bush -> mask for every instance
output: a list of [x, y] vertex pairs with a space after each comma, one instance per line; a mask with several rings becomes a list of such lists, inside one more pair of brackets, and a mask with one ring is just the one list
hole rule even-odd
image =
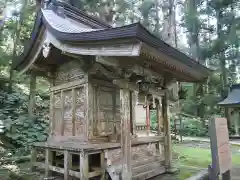
[[49, 101], [48, 99], [44, 100], [38, 95], [36, 99], [36, 112], [37, 116], [33, 117], [28, 117], [28, 95], [24, 94], [21, 90], [16, 88], [13, 89], [13, 93], [9, 94], [6, 90], [0, 90], [0, 138], [8, 139], [8, 142], [23, 153], [28, 153], [32, 143], [35, 142], [45, 141], [47, 137], [48, 133], [48, 107]]
[[[178, 135], [181, 132], [182, 135], [185, 136], [196, 136], [200, 137], [207, 136], [208, 134], [208, 125], [203, 124], [201, 121], [191, 118], [182, 118], [182, 127], [179, 127], [178, 130]], [[171, 130], [174, 131], [174, 120], [172, 117], [171, 122]]]

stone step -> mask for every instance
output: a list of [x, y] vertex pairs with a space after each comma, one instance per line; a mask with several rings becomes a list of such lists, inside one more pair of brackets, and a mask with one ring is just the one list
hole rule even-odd
[[159, 156], [155, 156], [149, 157], [145, 156], [147, 157], [141, 157], [140, 159], [134, 160], [132, 162], [132, 166], [133, 168], [136, 167], [143, 165], [152, 163], [157, 161], [161, 161], [161, 158]]
[[154, 169], [144, 172], [140, 173], [136, 175], [133, 175], [132, 180], [145, 180], [156, 176], [164, 173], [165, 171], [165, 167], [161, 167]]
[[156, 162], [146, 163], [148, 164], [143, 164], [143, 165], [132, 168], [132, 175], [134, 176], [140, 174], [144, 172], [147, 172], [154, 169], [158, 169], [161, 168], [161, 162], [159, 161], [154, 161]]

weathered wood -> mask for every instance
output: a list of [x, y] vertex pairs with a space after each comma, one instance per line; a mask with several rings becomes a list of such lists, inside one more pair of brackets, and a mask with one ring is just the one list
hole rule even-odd
[[[128, 89], [131, 91], [138, 91], [138, 89], [139, 89], [137, 84], [135, 83], [129, 82], [125, 80], [121, 79], [115, 79], [117, 80], [113, 80], [113, 84], [116, 84], [118, 87]], [[156, 88], [149, 87], [148, 93], [154, 95], [158, 97], [160, 97], [164, 96], [167, 91], [166, 89], [162, 90], [156, 87]]]
[[61, 124], [61, 132], [60, 133], [63, 137], [64, 133], [64, 93], [62, 89], [61, 94], [61, 99], [60, 103], [61, 109], [61, 116], [60, 120]]
[[54, 133], [54, 130], [56, 125], [55, 120], [55, 104], [54, 93], [52, 92], [50, 96], [50, 135], [51, 137]]
[[105, 163], [105, 158], [104, 151], [102, 151], [100, 155], [101, 170], [102, 172], [101, 179], [99, 180], [105, 180], [105, 172], [106, 168]]
[[162, 99], [162, 112], [164, 127], [165, 144], [164, 151], [165, 149], [165, 164], [168, 169], [170, 169], [172, 166], [172, 154], [171, 139], [170, 122], [170, 118], [168, 116], [168, 108], [169, 108], [167, 96], [166, 94]]
[[87, 83], [88, 79], [87, 81], [87, 78], [83, 78], [85, 79], [81, 79], [74, 81], [70, 82], [55, 86], [51, 87], [50, 91], [54, 91], [55, 92], [63, 90], [67, 90], [69, 89], [76, 88], [83, 85], [83, 84]]
[[37, 160], [37, 153], [36, 148], [32, 148], [31, 153], [31, 169], [33, 172], [34, 164]]
[[156, 105], [156, 116], [157, 120], [158, 132], [159, 137], [162, 133], [162, 118], [161, 113], [162, 115], [161, 108], [161, 103], [160, 105], [161, 101], [159, 100]]
[[136, 130], [137, 132], [136, 127], [136, 109], [135, 111], [136, 107], [137, 99], [137, 95], [135, 91], [131, 92], [131, 97], [132, 95], [131, 101], [132, 99], [131, 105], [132, 103], [131, 113], [132, 127], [132, 134], [135, 135], [136, 135]]
[[72, 135], [75, 136], [76, 130], [76, 124], [75, 126], [76, 118], [76, 92], [74, 87], [72, 90]]
[[83, 152], [81, 152], [80, 155], [80, 179], [83, 180], [88, 180], [89, 176], [89, 165], [88, 158], [88, 154], [86, 154]]
[[[121, 106], [120, 104], [121, 122], [122, 127], [121, 132], [121, 146], [123, 158], [123, 163], [122, 178], [126, 180], [130, 180], [132, 178], [131, 169], [131, 143], [130, 124], [130, 91], [127, 89], [120, 89], [120, 100]], [[122, 87], [127, 87], [126, 83], [125, 85], [124, 83]]]
[[48, 148], [46, 148], [45, 151], [45, 177], [49, 177], [51, 173], [50, 170], [49, 166], [52, 165], [53, 160], [52, 151]]
[[147, 135], [149, 135], [150, 131], [150, 106], [148, 100], [146, 100], [146, 125]]
[[31, 155], [27, 156], [23, 156], [17, 157], [5, 158], [1, 158], [0, 160], [0, 164], [12, 163], [13, 162], [17, 163], [22, 162], [31, 161], [31, 157], [32, 159]]
[[36, 95], [36, 74], [32, 73], [31, 72], [30, 81], [30, 87], [29, 98], [28, 109], [28, 113], [30, 117], [31, 115], [31, 118], [34, 114], [35, 107]]
[[71, 178], [69, 176], [69, 171], [72, 165], [72, 159], [70, 154], [66, 149], [64, 152], [64, 180], [70, 180]]
[[94, 103], [95, 93], [94, 88], [91, 83], [88, 83], [88, 87], [87, 96], [88, 100], [87, 101], [87, 116], [88, 118], [86, 119], [87, 123], [86, 127], [88, 131], [87, 138], [90, 139], [93, 137], [93, 132], [94, 116]]

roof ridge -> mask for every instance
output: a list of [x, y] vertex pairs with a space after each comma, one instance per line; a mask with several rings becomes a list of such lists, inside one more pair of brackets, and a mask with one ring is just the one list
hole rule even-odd
[[[96, 17], [92, 16], [88, 14], [84, 11], [78, 8], [73, 6], [70, 4], [66, 2], [62, 2], [58, 0], [51, 0], [51, 2], [53, 5], [59, 7], [57, 6], [62, 6], [66, 12], [67, 14], [67, 15], [71, 16], [71, 18], [78, 20], [79, 20], [78, 18], [73, 16], [72, 13], [77, 16], [79, 17], [83, 17], [89, 21], [93, 22], [94, 24], [102, 27], [103, 28], [111, 28], [113, 27], [100, 19]], [[70, 13], [67, 13], [68, 11]]]

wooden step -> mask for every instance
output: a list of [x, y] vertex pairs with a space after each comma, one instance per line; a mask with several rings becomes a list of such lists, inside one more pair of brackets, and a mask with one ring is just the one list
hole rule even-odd
[[156, 176], [164, 173], [165, 171], [165, 167], [161, 167], [159, 168], [150, 170], [146, 172], [141, 173], [133, 176], [132, 179], [133, 180], [145, 180]]
[[133, 168], [139, 166], [149, 164], [157, 161], [161, 161], [161, 158], [158, 156], [154, 156], [150, 157], [141, 157], [141, 158], [137, 160], [133, 160], [132, 162], [132, 166]]
[[142, 172], [147, 172], [154, 169], [160, 169], [161, 167], [161, 163], [160, 161], [156, 161], [151, 163], [140, 165], [142, 166], [139, 166], [132, 168], [132, 172], [133, 176], [139, 174], [144, 173]]

